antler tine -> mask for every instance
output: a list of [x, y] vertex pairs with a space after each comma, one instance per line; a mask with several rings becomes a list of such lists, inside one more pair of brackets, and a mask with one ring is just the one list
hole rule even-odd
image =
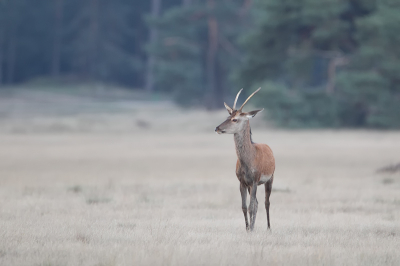
[[254, 94], [256, 94], [261, 88], [262, 87], [259, 88], [249, 96], [246, 100], [238, 110], [241, 112], [243, 107], [244, 107], [245, 104], [249, 101], [252, 96], [254, 96]]
[[236, 108], [236, 104], [239, 96], [243, 89], [243, 88], [237, 93], [233, 106], [233, 110], [237, 110], [234, 108]]

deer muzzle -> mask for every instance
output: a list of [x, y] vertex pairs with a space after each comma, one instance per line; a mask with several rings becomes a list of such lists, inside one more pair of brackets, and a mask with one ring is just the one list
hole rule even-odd
[[225, 133], [225, 131], [220, 129], [218, 125], [215, 129], [215, 132], [219, 134]]

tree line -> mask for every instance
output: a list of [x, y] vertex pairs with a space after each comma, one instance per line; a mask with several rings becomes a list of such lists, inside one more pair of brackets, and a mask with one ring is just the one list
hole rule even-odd
[[269, 116], [277, 125], [289, 127], [400, 127], [400, 41], [398, 34], [400, 27], [400, 2], [396, 0], [153, 0], [35, 0], [0, 0], [0, 85], [20, 83], [39, 77], [49, 77], [58, 78], [69, 77], [80, 80], [93, 80], [124, 85], [133, 88], [170, 94], [178, 104], [204, 106], [210, 109], [220, 108], [223, 101], [232, 101], [236, 92], [243, 86], [247, 94], [259, 86], [263, 87], [256, 103], [266, 108]]
[[68, 75], [78, 78], [120, 83], [132, 87], [140, 87], [143, 82], [143, 66], [147, 56], [144, 47], [148, 40], [148, 27], [143, 19], [151, 7], [148, 0], [116, 0], [112, 1], [98, 0], [0, 0], [0, 84], [12, 84], [26, 81], [35, 77], [46, 76], [58, 77]]

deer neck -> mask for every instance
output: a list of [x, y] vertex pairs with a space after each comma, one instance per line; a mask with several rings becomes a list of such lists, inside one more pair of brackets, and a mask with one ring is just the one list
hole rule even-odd
[[251, 139], [251, 131], [249, 121], [246, 121], [246, 124], [243, 129], [239, 132], [234, 134], [234, 138], [236, 147], [236, 151], [238, 158], [242, 164], [251, 165], [252, 160], [255, 156], [256, 152], [255, 148]]

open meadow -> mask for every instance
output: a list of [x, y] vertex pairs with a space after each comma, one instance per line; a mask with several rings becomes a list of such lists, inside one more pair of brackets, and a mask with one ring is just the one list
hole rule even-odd
[[263, 187], [259, 187], [257, 198], [260, 203], [254, 232], [246, 233], [241, 204], [238, 181], [235, 175], [236, 157], [232, 135], [215, 135], [214, 128], [227, 117], [226, 111], [210, 112], [195, 110], [181, 110], [166, 102], [144, 102], [121, 95], [121, 99], [111, 101], [93, 100], [75, 96], [31, 93], [27, 91], [4, 93], [0, 99], [0, 265], [102, 265], [106, 266], [123, 265], [400, 265], [400, 173], [395, 168], [377, 172], [379, 168], [400, 163], [400, 131], [328, 130], [284, 131], [262, 125], [260, 116], [252, 120], [254, 142], [268, 143], [273, 150], [276, 160], [275, 180], [271, 197], [271, 231], [267, 230]]

